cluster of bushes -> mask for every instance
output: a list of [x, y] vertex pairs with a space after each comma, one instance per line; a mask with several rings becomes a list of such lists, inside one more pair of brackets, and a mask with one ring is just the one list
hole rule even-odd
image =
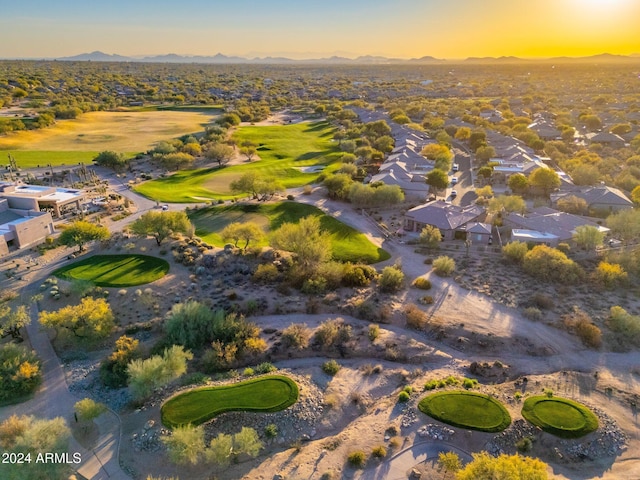
[[145, 360], [137, 359], [132, 360], [128, 365], [127, 370], [127, 374], [129, 378], [129, 387], [134, 398], [138, 400], [142, 400], [148, 397], [155, 390], [178, 378], [186, 372], [187, 368], [187, 361], [193, 359], [193, 355], [189, 350], [185, 351], [182, 346], [174, 345], [173, 347], [166, 349], [162, 355], [155, 355]]
[[626, 310], [619, 306], [611, 307], [607, 323], [614, 335], [615, 346], [619, 349], [624, 350], [640, 346], [640, 316], [629, 314]]
[[257, 456], [263, 446], [256, 431], [248, 427], [244, 427], [237, 433], [233, 435], [221, 433], [211, 440], [207, 446], [205, 439], [204, 427], [187, 425], [175, 428], [170, 436], [161, 436], [161, 441], [166, 445], [169, 458], [172, 462], [181, 465], [195, 465], [203, 463], [210, 463], [222, 466], [227, 466], [241, 454], [245, 454], [253, 457]]
[[432, 390], [440, 388], [444, 388], [448, 386], [453, 386], [462, 385], [466, 389], [470, 389], [475, 387], [478, 383], [477, 379], [465, 378], [467, 377], [461, 378], [453, 376], [449, 376], [443, 379], [434, 379], [426, 382], [424, 386], [424, 390]]
[[0, 402], [8, 402], [19, 399], [33, 392], [39, 385], [42, 379], [42, 375], [40, 361], [34, 352], [28, 350], [24, 347], [16, 344], [9, 343], [0, 347]]
[[188, 266], [193, 266], [206, 250], [213, 248], [196, 236], [192, 238], [185, 238], [176, 244], [172, 245], [171, 248], [173, 252], [173, 257], [176, 262]]
[[206, 350], [201, 359], [203, 368], [207, 371], [215, 372], [233, 367], [242, 354], [254, 355], [262, 353], [266, 348], [266, 343], [260, 336], [260, 329], [253, 323], [248, 321], [242, 316], [235, 313], [227, 314], [224, 310], [220, 309], [213, 311], [205, 305], [196, 301], [175, 304], [165, 320], [164, 327], [167, 343], [181, 345], [191, 349], [199, 349], [210, 343], [211, 348]]
[[128, 366], [131, 361], [141, 356], [139, 344], [139, 340], [125, 335], [116, 340], [114, 351], [100, 364], [100, 378], [104, 385], [113, 388], [118, 388], [126, 386], [129, 378], [128, 371]]
[[351, 339], [352, 331], [351, 325], [346, 324], [343, 319], [339, 318], [335, 319], [331, 319], [324, 322], [319, 326], [314, 335], [314, 343], [325, 349], [329, 349], [335, 347], [339, 348], [349, 341]]
[[600, 328], [594, 324], [589, 314], [574, 306], [574, 310], [569, 314], [562, 317], [565, 326], [571, 330], [580, 338], [584, 345], [593, 348], [599, 348], [602, 343], [602, 334]]

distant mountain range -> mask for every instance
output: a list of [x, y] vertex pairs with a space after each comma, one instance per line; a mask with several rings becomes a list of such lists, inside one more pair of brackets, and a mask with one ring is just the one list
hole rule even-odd
[[[344, 57], [335, 56], [324, 58], [299, 60], [282, 57], [262, 57], [248, 58], [237, 56], [227, 56], [220, 53], [212, 56], [189, 56], [173, 54], [150, 56], [139, 58], [108, 54], [98, 51], [73, 56], [56, 58], [55, 60], [62, 61], [124, 62], [165, 63], [232, 64], [327, 64], [394, 65], [409, 65], [457, 63], [461, 60], [452, 60], [440, 59], [430, 56], [408, 59], [391, 58], [380, 56], [362, 56], [352, 59]], [[513, 56], [493, 57], [470, 57], [463, 61], [466, 63], [516, 63], [543, 62], [592, 62], [596, 63], [605, 62], [640, 61], [640, 53], [627, 56], [608, 54], [604, 54], [581, 57], [557, 57], [545, 59], [525, 59]]]

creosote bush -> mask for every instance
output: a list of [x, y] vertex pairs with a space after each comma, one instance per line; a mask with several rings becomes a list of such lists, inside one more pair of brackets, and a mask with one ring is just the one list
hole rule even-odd
[[347, 459], [350, 465], [355, 468], [363, 468], [366, 463], [367, 457], [365, 452], [361, 450], [357, 450], [348, 454]]
[[425, 327], [428, 321], [428, 317], [426, 313], [420, 309], [416, 304], [410, 304], [405, 307], [404, 312], [406, 319], [407, 326], [414, 329], [421, 329]]
[[413, 282], [413, 286], [419, 289], [426, 290], [427, 290], [431, 289], [432, 285], [430, 280], [423, 277], [419, 277]]
[[378, 281], [380, 288], [383, 292], [394, 293], [401, 289], [403, 285], [405, 276], [401, 269], [397, 266], [386, 266], [382, 271], [382, 273]]
[[332, 359], [322, 364], [322, 368], [323, 372], [331, 376], [335, 376], [341, 368], [341, 366], [337, 361]]
[[283, 343], [285, 346], [301, 350], [308, 346], [311, 335], [311, 331], [306, 324], [292, 324], [283, 330], [281, 338]]
[[454, 272], [456, 267], [455, 262], [451, 257], [445, 256], [440, 256], [435, 258], [432, 265], [433, 271], [438, 275], [443, 277], [450, 276]]

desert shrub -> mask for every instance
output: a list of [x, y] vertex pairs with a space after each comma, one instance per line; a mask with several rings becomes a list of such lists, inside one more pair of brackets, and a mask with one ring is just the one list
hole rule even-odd
[[380, 288], [383, 292], [387, 292], [392, 293], [397, 291], [401, 289], [403, 285], [404, 281], [404, 274], [400, 268], [396, 266], [388, 266], [383, 269], [378, 281]]
[[308, 346], [311, 335], [311, 331], [306, 324], [292, 324], [283, 330], [281, 338], [284, 346], [286, 347], [298, 349], [303, 349]]
[[327, 282], [325, 278], [320, 277], [318, 278], [311, 278], [304, 280], [301, 289], [302, 292], [308, 294], [320, 294], [326, 292], [327, 288]]
[[542, 320], [543, 316], [541, 310], [536, 307], [527, 307], [523, 312], [524, 317], [530, 320], [534, 321], [538, 321]]
[[610, 308], [610, 313], [607, 322], [609, 327], [614, 333], [617, 346], [622, 349], [626, 349], [632, 346], [636, 346], [640, 345], [640, 316], [629, 314], [626, 310], [619, 306], [614, 306]]
[[365, 452], [361, 450], [359, 450], [349, 453], [347, 459], [350, 465], [355, 468], [363, 468], [366, 463], [367, 457]]
[[0, 401], [12, 401], [29, 394], [35, 390], [40, 383], [42, 378], [42, 374], [39, 360], [34, 351], [31, 351], [20, 345], [9, 343], [0, 347]]
[[613, 263], [603, 262], [599, 263], [592, 276], [595, 282], [609, 289], [626, 284], [628, 280], [628, 275], [621, 265]]
[[422, 304], [425, 305], [430, 305], [434, 303], [434, 299], [433, 296], [429, 295], [425, 295], [425, 296], [420, 297], [418, 301]]
[[127, 369], [129, 362], [140, 355], [139, 344], [139, 340], [124, 335], [117, 339], [115, 343], [115, 347], [113, 353], [105, 360], [100, 364], [100, 377], [104, 385], [113, 388], [118, 388], [126, 386], [128, 379]]
[[324, 322], [319, 326], [314, 335], [314, 341], [322, 347], [327, 348], [344, 344], [351, 338], [352, 327], [344, 322], [340, 317], [336, 319], [331, 319]]
[[332, 359], [322, 364], [322, 368], [323, 372], [331, 376], [335, 376], [341, 368], [341, 365], [336, 361]]
[[435, 258], [432, 265], [433, 270], [437, 275], [442, 276], [448, 276], [452, 274], [455, 270], [456, 265], [454, 259], [450, 257], [446, 256], [440, 256]]
[[324, 280], [324, 286], [325, 290], [334, 290], [340, 286], [342, 282], [345, 268], [343, 264], [339, 262], [332, 261], [328, 262], [325, 262], [318, 266], [316, 270], [316, 278]]
[[389, 441], [389, 447], [395, 450], [401, 447], [403, 442], [402, 437], [397, 436], [393, 436]]
[[426, 290], [427, 290], [431, 289], [432, 285], [430, 280], [423, 277], [419, 277], [413, 282], [413, 286], [419, 289]]
[[516, 449], [521, 453], [526, 453], [532, 450], [532, 442], [531, 438], [525, 437], [516, 442]]
[[377, 274], [376, 270], [374, 268], [367, 265], [355, 265], [348, 263], [343, 266], [342, 281], [343, 285], [350, 287], [361, 287], [369, 285], [371, 281], [376, 278]]
[[379, 336], [380, 330], [379, 326], [376, 324], [370, 324], [368, 330], [368, 337], [372, 342], [376, 340]]
[[340, 405], [340, 399], [338, 395], [336, 394], [326, 394], [323, 401], [324, 404], [327, 409], [334, 409]]
[[559, 243], [557, 247], [557, 249], [566, 255], [567, 254], [570, 252], [570, 245], [566, 243]]
[[424, 328], [428, 321], [428, 317], [426, 313], [420, 309], [417, 305], [413, 304], [409, 304], [404, 308], [404, 313], [406, 320], [407, 326], [414, 329], [420, 329]]
[[243, 371], [243, 376], [251, 376], [255, 375], [255, 371], [254, 369], [250, 367], [246, 367]]
[[531, 303], [536, 307], [540, 309], [548, 310], [552, 310], [555, 306], [553, 298], [543, 293], [535, 293], [531, 298]]
[[278, 433], [278, 429], [277, 425], [273, 424], [270, 424], [265, 427], [264, 432], [266, 437], [269, 438], [273, 438], [277, 437]]
[[462, 383], [464, 388], [467, 389], [471, 389], [475, 387], [478, 383], [478, 382], [476, 379], [464, 378]]
[[527, 252], [525, 256], [523, 266], [526, 272], [539, 279], [545, 281], [551, 281], [566, 284], [574, 284], [581, 279], [583, 273], [579, 266], [559, 250], [543, 245], [539, 245], [534, 247], [531, 251]]
[[409, 401], [410, 397], [410, 394], [404, 390], [400, 392], [398, 396], [398, 402], [404, 403], [405, 402]]
[[263, 362], [255, 367], [255, 372], [258, 374], [264, 374], [271, 373], [275, 371], [277, 371], [277, 367], [276, 367], [272, 364], [268, 362]]
[[599, 348], [601, 344], [602, 340], [601, 330], [593, 323], [591, 317], [585, 312], [576, 307], [575, 306], [573, 312], [562, 317], [565, 326], [574, 331], [576, 335], [580, 338], [584, 345], [593, 348]]
[[267, 284], [275, 282], [279, 276], [279, 272], [277, 268], [274, 264], [259, 264], [252, 276], [252, 280], [257, 283]]
[[372, 453], [371, 455], [376, 458], [383, 458], [387, 455], [387, 451], [385, 447], [386, 446], [380, 445], [378, 446], [377, 446], [372, 449]]
[[189, 351], [185, 351], [182, 346], [175, 345], [165, 351], [162, 356], [153, 356], [145, 360], [133, 360], [128, 364], [129, 387], [135, 399], [143, 399], [147, 397], [157, 388], [166, 385], [171, 381], [178, 378], [186, 372], [187, 368], [187, 361], [193, 359], [193, 354]]
[[522, 264], [524, 260], [525, 256], [528, 251], [528, 247], [526, 243], [518, 241], [514, 241], [507, 244], [503, 246], [502, 251], [503, 256], [507, 259], [515, 263]]

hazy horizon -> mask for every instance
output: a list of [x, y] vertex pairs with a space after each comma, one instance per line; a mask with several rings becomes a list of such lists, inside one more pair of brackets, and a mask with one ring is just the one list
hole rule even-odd
[[141, 0], [134, 4], [120, 0], [95, 5], [68, 0], [50, 3], [42, 0], [31, 0], [28, 5], [0, 0], [3, 14], [0, 18], [0, 58], [59, 58], [97, 51], [132, 57], [152, 56], [172, 53], [189, 56], [222, 54], [249, 58], [271, 56], [282, 56], [294, 59], [312, 59], [336, 55], [350, 58], [371, 55], [405, 59], [429, 56], [445, 59], [511, 56], [523, 58], [576, 57], [607, 53], [617, 55], [640, 54], [640, 39], [635, 24], [640, 15], [640, 2], [633, 0], [539, 0], [532, 2], [505, 0], [342, 0], [296, 2], [289, 0], [242, 0], [235, 2], [184, 0], [178, 4], [164, 0]]

